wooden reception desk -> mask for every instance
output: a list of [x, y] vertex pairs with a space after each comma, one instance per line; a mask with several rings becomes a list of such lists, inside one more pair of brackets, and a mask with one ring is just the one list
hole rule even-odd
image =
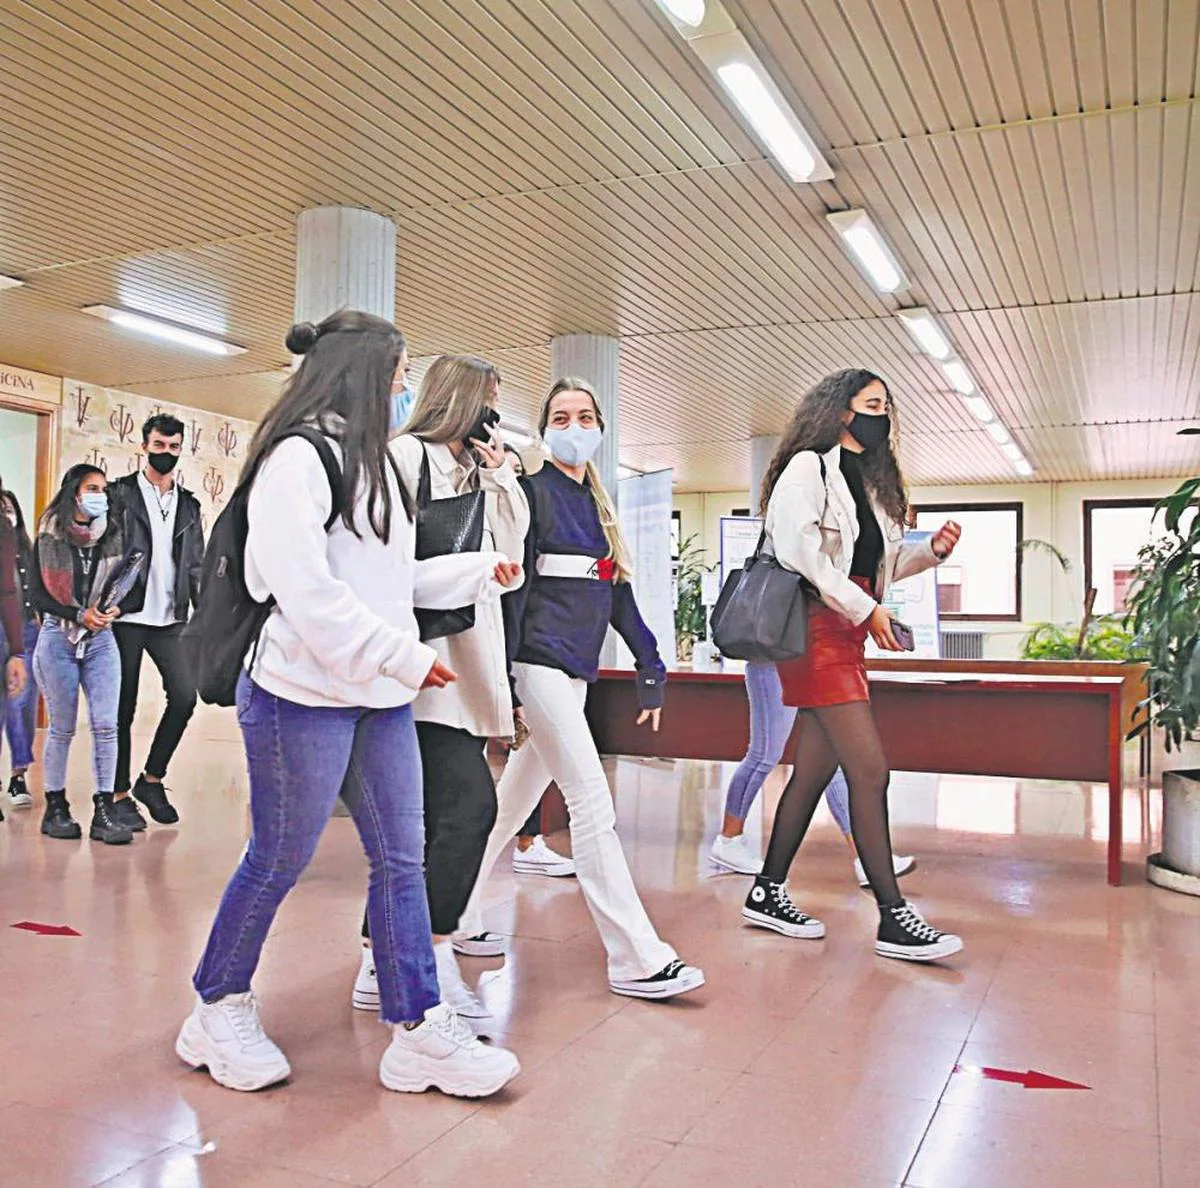
[[[1140, 693], [1141, 666], [1083, 663], [888, 660], [868, 662], [873, 703], [890, 766], [903, 771], [1079, 781], [1108, 785], [1109, 798], [1108, 882], [1121, 884], [1124, 737]], [[601, 754], [718, 761], [740, 761], [748, 746], [748, 708], [741, 671], [672, 671], [660, 733], [636, 726], [637, 696], [631, 672], [605, 669], [590, 690], [586, 711]], [[560, 821], [561, 803], [548, 802], [547, 828]]]

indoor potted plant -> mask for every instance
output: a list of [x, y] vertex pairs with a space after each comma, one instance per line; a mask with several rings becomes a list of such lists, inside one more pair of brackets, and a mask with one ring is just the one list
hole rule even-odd
[[[1132, 734], [1162, 728], [1168, 752], [1179, 749], [1184, 741], [1194, 738], [1200, 716], [1200, 516], [1191, 516], [1185, 527], [1185, 514], [1200, 492], [1200, 478], [1191, 478], [1157, 505], [1164, 517], [1165, 535], [1142, 548], [1129, 603], [1129, 623], [1138, 653], [1148, 662], [1145, 714]], [[1148, 876], [1153, 883], [1200, 896], [1200, 770], [1167, 770], [1163, 777], [1163, 850], [1148, 860]]]

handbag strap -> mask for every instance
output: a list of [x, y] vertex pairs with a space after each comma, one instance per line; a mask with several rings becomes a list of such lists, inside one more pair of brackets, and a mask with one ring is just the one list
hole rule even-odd
[[[829, 498], [829, 493], [825, 460], [824, 456], [818, 453], [818, 460], [825, 497], [821, 518], [823, 521], [828, 508]], [[764, 516], [763, 526], [758, 543], [752, 555], [756, 560], [763, 555], [763, 550], [766, 540], [766, 524]], [[774, 557], [773, 553], [768, 555]]]
[[422, 453], [417, 492], [417, 506], [422, 509], [426, 508], [431, 502], [431, 478], [430, 465], [427, 448], [423, 440], [421, 441]]

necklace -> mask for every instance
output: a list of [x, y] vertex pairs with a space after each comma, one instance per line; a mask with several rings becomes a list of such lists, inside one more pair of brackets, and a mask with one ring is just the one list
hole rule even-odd
[[93, 546], [79, 548], [82, 572], [85, 577], [90, 576], [92, 566], [93, 550]]
[[173, 483], [168, 490], [168, 494], [165, 498], [160, 494], [157, 486], [151, 484], [160, 515], [165, 524], [170, 514], [175, 494], [175, 487]]

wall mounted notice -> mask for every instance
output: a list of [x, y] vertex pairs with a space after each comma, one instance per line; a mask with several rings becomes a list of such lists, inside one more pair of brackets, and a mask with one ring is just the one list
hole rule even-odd
[[[893, 615], [912, 628], [916, 647], [913, 653], [882, 653], [868, 636], [865, 654], [870, 657], [888, 656], [892, 657], [909, 656], [925, 659], [937, 659], [941, 658], [940, 629], [937, 599], [937, 569], [933, 568], [894, 584], [885, 596], [884, 603]], [[905, 543], [917, 543], [931, 538], [932, 533], [913, 531], [905, 535]]]
[[730, 572], [742, 568], [746, 559], [754, 553], [762, 530], [762, 518], [734, 516], [722, 516], [720, 520], [720, 580], [722, 587]]

